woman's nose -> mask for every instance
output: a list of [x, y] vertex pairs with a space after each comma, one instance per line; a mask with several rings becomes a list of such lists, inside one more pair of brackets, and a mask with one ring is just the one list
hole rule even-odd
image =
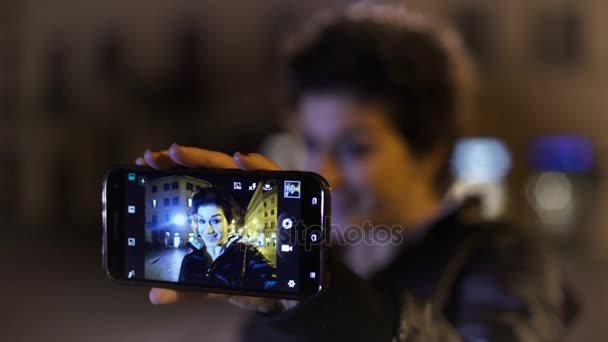
[[211, 224], [208, 224], [207, 227], [207, 233], [211, 234], [214, 233], [214, 230]]

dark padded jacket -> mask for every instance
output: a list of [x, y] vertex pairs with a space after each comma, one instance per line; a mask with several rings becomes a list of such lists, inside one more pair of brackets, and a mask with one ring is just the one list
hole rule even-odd
[[254, 289], [269, 289], [276, 285], [276, 269], [270, 264], [268, 259], [253, 245], [246, 243], [240, 242], [240, 237], [234, 236], [229, 239], [224, 252], [215, 261], [209, 264], [208, 259], [203, 250], [190, 245], [193, 251], [186, 255], [182, 262], [179, 277], [179, 282], [195, 284], [202, 284], [215, 287], [232, 287]]
[[538, 242], [537, 238], [518, 232], [513, 226], [470, 219], [478, 211], [475, 205], [464, 205], [433, 224], [421, 237], [408, 241], [400, 254], [388, 265], [368, 280], [361, 279], [347, 268], [336, 254], [329, 258], [330, 285], [327, 291], [313, 300], [302, 302], [293, 309], [277, 314], [255, 314], [245, 325], [241, 336], [244, 341], [506, 341], [555, 341], [563, 338], [567, 321], [571, 318], [570, 306], [552, 257]]

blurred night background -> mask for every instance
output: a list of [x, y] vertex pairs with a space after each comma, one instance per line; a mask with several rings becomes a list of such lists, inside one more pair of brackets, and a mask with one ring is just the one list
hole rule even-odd
[[[0, 341], [164, 341], [188, 341], [197, 336], [209, 341], [235, 341], [244, 313], [224, 303], [196, 303], [162, 307], [148, 305], [147, 289], [116, 286], [104, 278], [101, 268], [100, 194], [103, 171], [113, 163], [131, 163], [147, 148], [164, 149], [174, 142], [231, 152], [260, 150], [269, 136], [282, 131], [278, 64], [281, 39], [319, 8], [347, 5], [350, 1], [326, 0], [189, 1], [185, 0], [77, 0], [33, 1], [0, 0], [0, 264], [2, 269], [0, 323]], [[499, 1], [469, 0], [399, 0], [412, 9], [449, 23], [459, 31], [479, 66], [479, 92], [474, 110], [463, 122], [468, 139], [459, 144], [453, 170], [459, 180], [456, 191], [481, 193], [487, 216], [503, 215], [514, 221], [543, 231], [559, 248], [565, 272], [584, 308], [569, 335], [568, 341], [601, 341], [608, 335], [608, 290], [608, 144], [604, 139], [608, 133], [608, 46], [606, 42], [608, 2], [600, 0], [521, 0]]]

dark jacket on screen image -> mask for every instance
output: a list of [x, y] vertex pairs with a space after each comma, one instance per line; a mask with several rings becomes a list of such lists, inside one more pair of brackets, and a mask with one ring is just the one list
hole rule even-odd
[[564, 338], [566, 327], [572, 316], [575, 306], [565, 290], [553, 258], [536, 237], [506, 224], [477, 220], [478, 205], [467, 203], [437, 221], [420, 236], [408, 239], [407, 234], [402, 251], [393, 261], [366, 281], [347, 269], [338, 254], [329, 254], [328, 265], [330, 283], [326, 292], [285, 312], [270, 314], [255, 313], [246, 323], [242, 332], [243, 341], [474, 341], [558, 341]]
[[255, 246], [240, 241], [241, 236], [234, 236], [228, 239], [224, 253], [210, 264], [203, 248], [199, 249], [190, 244], [192, 251], [183, 258], [179, 276], [179, 282], [194, 284], [201, 284], [214, 287], [225, 287], [255, 289], [268, 289], [276, 286], [276, 270], [269, 261]]

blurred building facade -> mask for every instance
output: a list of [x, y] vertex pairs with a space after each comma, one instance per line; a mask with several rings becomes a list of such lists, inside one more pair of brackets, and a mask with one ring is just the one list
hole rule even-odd
[[[104, 170], [113, 163], [130, 163], [147, 148], [162, 149], [174, 142], [217, 148], [230, 152], [239, 149], [254, 150], [266, 134], [278, 129], [277, 117], [281, 110], [279, 95], [278, 49], [281, 36], [319, 8], [350, 3], [344, 0], [276, 0], [231, 2], [172, 0], [125, 1], [57, 0], [51, 2], [6, 0], [0, 2], [0, 202], [0, 227], [15, 227], [24, 235], [85, 233], [99, 236], [100, 182]], [[602, 13], [608, 12], [608, 2], [601, 0], [411, 0], [399, 2], [456, 26], [480, 66], [480, 86], [474, 112], [462, 121], [467, 135], [502, 138], [512, 153], [513, 166], [507, 178], [511, 217], [520, 222], [534, 223], [526, 197], [525, 185], [533, 171], [526, 162], [525, 152], [532, 137], [548, 133], [578, 133], [588, 136], [594, 144], [596, 157], [593, 204], [588, 207], [587, 221], [578, 231], [586, 252], [604, 259], [608, 250], [608, 210], [608, 144], [605, 139], [608, 78], [608, 44], [604, 43], [608, 25]], [[601, 295], [606, 286], [597, 286], [588, 304], [597, 303], [597, 318], [590, 323], [597, 332], [605, 328]], [[66, 290], [64, 278], [56, 280], [58, 293]], [[261, 221], [260, 210], [253, 210]], [[593, 340], [586, 335], [578, 340]]]
[[0, 149], [0, 227], [13, 225], [20, 219], [16, 209], [24, 202], [20, 192], [21, 179], [21, 155], [17, 125], [17, 108], [18, 104], [17, 93], [17, 87], [19, 83], [22, 66], [22, 43], [21, 37], [24, 11], [22, 4], [16, 1], [5, 1], [0, 4], [0, 145], [4, 148]]
[[[278, 128], [276, 117], [280, 112], [278, 50], [281, 37], [315, 10], [325, 6], [346, 4], [350, 1], [266, 1], [229, 3], [156, 0], [152, 1], [76, 1], [62, 0], [51, 3], [6, 1], [2, 5], [2, 24], [6, 29], [0, 47], [2, 112], [0, 129], [3, 145], [12, 147], [0, 152], [0, 205], [2, 217], [27, 224], [33, 230], [43, 230], [46, 222], [68, 222], [79, 230], [94, 232], [98, 230], [99, 183], [103, 170], [112, 163], [129, 163], [147, 147], [162, 148], [173, 142], [219, 148], [231, 152], [244, 146], [252, 150], [261, 142], [264, 135]], [[597, 145], [600, 176], [608, 149], [604, 141], [606, 97], [602, 93], [608, 82], [605, 61], [608, 48], [603, 42], [607, 24], [600, 16], [608, 10], [606, 1], [549, 0], [488, 2], [479, 0], [414, 0], [405, 2], [409, 7], [457, 26], [481, 67], [481, 84], [476, 109], [464, 124], [466, 134], [495, 136], [504, 140], [513, 152], [514, 168], [508, 179], [512, 193], [512, 213], [528, 212], [523, 186], [530, 171], [523, 161], [527, 143], [534, 135], [550, 132], [578, 132], [588, 135]], [[602, 181], [597, 187], [597, 208], [608, 204], [608, 185]], [[608, 234], [589, 228], [587, 240], [608, 245]], [[594, 210], [588, 227], [596, 227], [607, 219], [605, 211]], [[529, 217], [518, 214], [516, 219], [525, 220]]]

